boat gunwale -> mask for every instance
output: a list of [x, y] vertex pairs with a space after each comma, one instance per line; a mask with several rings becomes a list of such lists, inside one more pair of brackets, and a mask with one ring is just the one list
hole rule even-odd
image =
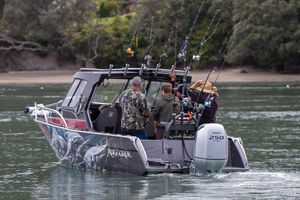
[[104, 136], [117, 137], [126, 138], [135, 139], [138, 137], [127, 135], [127, 136], [119, 134], [114, 134], [102, 132], [98, 132], [85, 130], [76, 129], [68, 128], [61, 126], [56, 125], [51, 123], [49, 123], [36, 119], [33, 120], [37, 123], [40, 123], [46, 125], [53, 126], [51, 127], [62, 129], [66, 131], [78, 132], [79, 133], [88, 134]]

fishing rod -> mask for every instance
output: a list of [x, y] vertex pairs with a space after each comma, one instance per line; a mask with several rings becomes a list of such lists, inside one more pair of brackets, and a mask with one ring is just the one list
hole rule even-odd
[[[224, 46], [225, 43], [223, 43], [221, 49], [218, 60], [216, 66], [217, 67], [212, 67], [207, 76], [205, 80], [202, 88], [200, 92], [201, 93], [198, 93], [196, 102], [195, 107], [194, 109], [197, 110], [197, 102], [198, 102], [200, 97], [203, 93], [206, 84], [207, 84], [209, 77], [215, 70], [215, 68], [219, 69], [219, 71], [215, 80], [213, 83], [214, 84], [216, 83], [218, 79], [220, 74], [223, 69], [225, 63], [225, 59], [224, 56], [229, 44], [230, 43], [227, 43], [225, 49]], [[195, 111], [198, 113], [197, 116], [197, 126], [199, 125], [202, 115], [206, 107], [210, 107], [212, 99], [211, 100], [212, 93], [209, 93], [204, 102], [203, 101], [203, 106], [199, 111]]]
[[150, 54], [151, 51], [156, 37], [155, 35], [153, 39], [152, 40], [153, 28], [153, 24], [154, 18], [155, 17], [151, 16], [150, 32], [149, 41], [149, 45], [148, 50], [144, 58], [144, 61], [146, 61], [146, 64], [148, 68], [150, 65], [150, 61], [152, 60], [152, 56]]
[[[229, 43], [228, 42], [225, 47], [225, 44], [226, 43], [223, 43], [220, 49], [221, 49], [220, 54], [219, 52], [218, 60], [216, 64], [216, 67], [212, 67], [206, 77], [203, 85], [204, 85], [201, 90], [197, 97], [197, 101], [195, 102], [198, 102], [200, 97], [202, 94], [204, 90], [204, 87], [207, 83], [211, 74], [217, 69], [218, 69], [222, 59], [224, 60], [223, 61], [221, 65], [221, 68], [220, 69], [222, 68], [223, 70], [224, 62], [225, 64], [225, 59], [223, 59], [225, 54], [226, 50], [227, 50], [228, 46]], [[219, 70], [218, 76], [217, 77], [214, 83], [216, 83], [217, 79], [218, 78], [221, 71], [221, 70]]]
[[175, 23], [175, 25], [172, 29], [164, 46], [161, 54], [160, 57], [158, 64], [156, 66], [155, 75], [156, 77], [159, 69], [160, 69], [162, 60], [165, 58], [169, 57], [168, 56], [166, 51], [168, 47], [171, 40], [172, 34], [173, 36], [174, 29], [176, 25]]
[[174, 65], [172, 66], [172, 70], [175, 70], [176, 68], [177, 62], [180, 60], [178, 59], [183, 59], [185, 64], [184, 65], [184, 69], [186, 66], [186, 49], [188, 48], [188, 44], [191, 36], [193, 32], [195, 26], [199, 16], [206, 1], [207, 0], [203, 0], [194, 19], [188, 35], [186, 36], [184, 41], [178, 53], [178, 55], [176, 55], [176, 57]]
[[[219, 68], [219, 71], [213, 83], [216, 84], [217, 81], [222, 70], [223, 70], [224, 66], [226, 60], [225, 60], [224, 56], [228, 49], [230, 44], [230, 40], [229, 38], [232, 33], [231, 32], [227, 32], [227, 35], [224, 37], [229, 39], [228, 40], [227, 42], [223, 42], [222, 47], [220, 48], [221, 50], [219, 56], [220, 59], [218, 59], [217, 66], [216, 68]], [[221, 64], [221, 59], [223, 59], [222, 63]]]
[[151, 59], [152, 61], [151, 51], [153, 47], [156, 37], [155, 34], [153, 38], [153, 24], [154, 18], [152, 15], [151, 17], [150, 33], [149, 38], [149, 46], [145, 56], [144, 57], [144, 61], [141, 66], [140, 72], [140, 76], [142, 75], [144, 70], [150, 67]]
[[[176, 17], [175, 26], [175, 39], [174, 44], [175, 42], [174, 47], [174, 63], [171, 67], [170, 73], [169, 75], [171, 78], [171, 80], [173, 75], [174, 77], [175, 68], [176, 70], [177, 60], [177, 46], [178, 40], [177, 33], [178, 33], [177, 29], [178, 31], [177, 26], [177, 19]], [[174, 87], [172, 88], [175, 88], [176, 80], [176, 74], [175, 76], [174, 85], [173, 85]]]
[[[195, 53], [192, 57], [192, 61], [200, 61], [202, 54], [203, 54], [202, 49], [203, 47], [211, 37], [215, 34], [221, 19], [221, 10], [219, 9], [217, 9], [209, 25], [206, 30], [204, 35], [198, 47], [197, 46], [196, 55]], [[214, 24], [214, 28], [210, 35], [208, 35], [208, 34]], [[191, 64], [192, 63], [188, 64], [191, 65]]]
[[[197, 49], [197, 54], [195, 55], [193, 55], [192, 60], [189, 64], [187, 68], [191, 68], [192, 61], [200, 61], [202, 53], [202, 49], [204, 45], [215, 33], [218, 27], [218, 25], [221, 19], [221, 10], [219, 9], [217, 9], [203, 37], [201, 42]], [[207, 83], [210, 76], [215, 70], [215, 67], [212, 67], [209, 72], [205, 79], [204, 84], [199, 94], [198, 94], [196, 102], [198, 102], [201, 95], [202, 95], [204, 88], [204, 87]], [[217, 68], [218, 66], [220, 61], [224, 55], [227, 48], [223, 49], [224, 45], [224, 42], [221, 48], [221, 53], [218, 57]], [[215, 22], [215, 26], [211, 34], [209, 36], [208, 34], [212, 27]], [[220, 16], [217, 18], [218, 14]]]
[[[219, 59], [218, 58], [217, 68], [216, 66], [217, 70], [219, 68], [218, 74], [217, 75], [213, 83], [216, 84], [217, 81], [221, 72], [222, 71], [226, 60], [225, 60], [224, 56], [226, 51], [227, 51], [229, 42], [223, 50], [222, 52], [221, 50], [221, 56], [220, 54], [221, 59]], [[221, 64], [221, 60], [222, 58], [223, 60]]]
[[[131, 41], [128, 48], [126, 48], [125, 53], [127, 54], [128, 58], [129, 60], [129, 58], [133, 58], [135, 54], [135, 52], [134, 51], [137, 46], [137, 35], [139, 31], [143, 18], [141, 15], [139, 21], [137, 25]], [[141, 12], [142, 14], [142, 11]]]
[[[179, 59], [183, 59], [184, 65], [184, 69], [185, 71], [184, 76], [182, 81], [183, 81], [182, 95], [186, 94], [185, 93], [185, 89], [186, 89], [184, 85], [186, 81], [186, 77], [188, 72], [189, 72], [190, 69], [191, 68], [186, 66], [186, 56], [188, 45], [190, 39], [194, 29], [199, 16], [206, 1], [207, 0], [203, 0], [194, 19], [188, 35], [186, 36], [184, 41], [176, 57], [174, 65], [173, 65], [171, 70], [173, 74], [173, 71], [176, 69], [177, 61], [178, 63]], [[181, 120], [180, 120], [182, 125], [183, 123], [183, 110], [184, 112], [182, 101], [181, 103]]]
[[[183, 86], [184, 86], [182, 91], [181, 91], [183, 95], [185, 92], [185, 88], [184, 83], [185, 85], [187, 75], [190, 69], [192, 68], [188, 67], [190, 66], [186, 67], [186, 49], [188, 48], [188, 44], [194, 29], [199, 16], [205, 3], [206, 3], [206, 0], [203, 0], [199, 7], [198, 11], [194, 19], [191, 27], [187, 36], [186, 36], [184, 41], [177, 55], [176, 49], [177, 51], [177, 22], [176, 20], [175, 27], [176, 32], [175, 37], [175, 61], [170, 71], [170, 76], [173, 77], [177, 66], [177, 61], [178, 63], [179, 59], [183, 59], [184, 61], [184, 70], [185, 70], [182, 82]], [[173, 87], [175, 88], [176, 84], [176, 73]], [[174, 94], [174, 101], [175, 99], [175, 92]], [[183, 119], [184, 118], [181, 118], [181, 122]], [[183, 108], [180, 109], [183, 110]]]
[[[185, 89], [186, 91], [185, 85], [184, 85], [186, 81], [186, 77], [190, 69], [189, 65], [187, 68], [186, 63], [186, 56], [188, 45], [190, 39], [194, 29], [199, 16], [204, 5], [206, 1], [204, 0], [203, 0], [201, 4], [195, 17], [191, 27], [188, 35], [186, 36], [184, 41], [179, 51], [177, 56], [176, 56], [174, 65], [172, 66], [171, 73], [173, 73], [176, 68], [177, 62], [180, 60], [178, 59], [183, 59], [184, 64], [184, 68], [185, 72], [184, 72], [182, 91], [181, 90], [183, 97], [182, 95], [182, 100], [184, 99]], [[180, 116], [180, 124], [183, 125], [184, 111], [184, 106], [182, 101], [181, 100], [180, 107], [180, 111], [181, 109]], [[183, 137], [183, 133], [182, 135], [182, 139], [181, 137], [183, 148], [185, 151], [188, 157], [190, 161], [191, 159], [187, 151]], [[174, 102], [175, 100], [175, 93], [174, 95]], [[175, 119], [176, 118], [172, 119], [175, 120]]]
[[[197, 54], [192, 56], [192, 60], [185, 68], [185, 73], [184, 78], [186, 78], [187, 74], [191, 68], [192, 61], [200, 61], [202, 53], [202, 49], [204, 45], [205, 44], [206, 44], [209, 39], [215, 34], [221, 19], [221, 10], [219, 9], [217, 9], [208, 27], [207, 28], [205, 33], [201, 41], [199, 46], [197, 48], [196, 52]], [[206, 84], [210, 75], [214, 70], [214, 68], [212, 68], [208, 74], [205, 80], [205, 84]], [[209, 36], [208, 34], [211, 29], [213, 25], [214, 25], [214, 28], [211, 34]], [[200, 94], [202, 94], [204, 88], [202, 88], [202, 90]], [[217, 18], [218, 14], [220, 16]], [[197, 100], [198, 102], [198, 97]], [[215, 26], [214, 24], [215, 23]]]

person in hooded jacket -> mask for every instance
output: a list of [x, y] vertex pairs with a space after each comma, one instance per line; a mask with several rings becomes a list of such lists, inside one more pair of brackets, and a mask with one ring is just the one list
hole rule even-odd
[[164, 83], [161, 88], [161, 97], [156, 100], [154, 104], [153, 116], [154, 120], [155, 134], [155, 139], [161, 139], [163, 138], [165, 129], [164, 128], [164, 124], [169, 122], [171, 121], [173, 117], [172, 113], [174, 113], [178, 114], [180, 110], [179, 100], [178, 97], [174, 96], [174, 94], [172, 94], [172, 84], [168, 83]]

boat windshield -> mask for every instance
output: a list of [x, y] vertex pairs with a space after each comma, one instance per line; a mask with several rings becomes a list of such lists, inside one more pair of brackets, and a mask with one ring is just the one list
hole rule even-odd
[[125, 80], [115, 79], [111, 79], [106, 81], [105, 81], [102, 83], [95, 89], [94, 94], [92, 100], [92, 102], [97, 103], [105, 103], [110, 104], [115, 101], [122, 91], [126, 89], [128, 80], [124, 79]]
[[[129, 88], [131, 84], [130, 80], [119, 80], [121, 79], [116, 80], [110, 79], [109, 82], [104, 82], [95, 89], [94, 94], [92, 98], [92, 102], [95, 103], [107, 104], [111, 104], [116, 101], [119, 95], [125, 90]], [[161, 91], [161, 86], [164, 82], [156, 81], [150, 81], [146, 80], [142, 82], [141, 91], [146, 95], [148, 102], [148, 107], [152, 107], [156, 98], [159, 98], [161, 94], [160, 89]]]
[[[161, 93], [160, 94], [161, 86], [163, 83], [164, 82], [156, 81], [151, 81], [145, 80], [142, 82], [141, 91], [147, 97], [148, 105], [149, 107], [153, 107], [154, 102], [156, 98], [160, 97]], [[130, 82], [128, 85], [129, 85], [132, 83]]]
[[75, 79], [69, 91], [62, 104], [62, 106], [69, 107], [74, 107], [80, 103], [78, 102], [82, 100], [82, 94], [85, 87], [86, 87], [87, 81], [78, 79]]

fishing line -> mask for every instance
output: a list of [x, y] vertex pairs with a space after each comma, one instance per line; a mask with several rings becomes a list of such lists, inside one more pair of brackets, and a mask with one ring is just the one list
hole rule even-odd
[[[206, 30], [204, 35], [198, 47], [197, 48], [196, 52], [192, 57], [192, 61], [200, 61], [202, 54], [203, 54], [202, 49], [205, 44], [206, 44], [209, 39], [211, 39], [214, 34], [215, 34], [221, 19], [221, 10], [219, 9], [217, 9], [209, 25]], [[210, 31], [213, 25], [214, 25], [214, 28], [210, 35], [209, 33]], [[217, 18], [218, 14], [220, 16]], [[188, 64], [191, 65], [191, 63]]]

